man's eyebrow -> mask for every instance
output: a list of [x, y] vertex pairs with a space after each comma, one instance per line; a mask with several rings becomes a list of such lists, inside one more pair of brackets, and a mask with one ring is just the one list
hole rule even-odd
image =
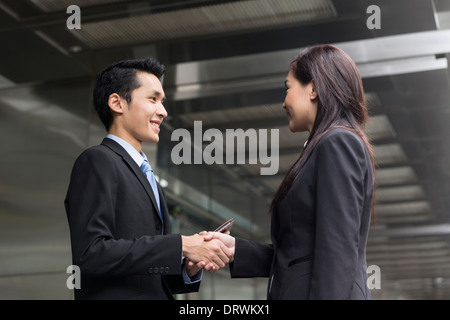
[[152, 90], [151, 94], [158, 96], [163, 96], [162, 101], [164, 102], [166, 99], [165, 95], [164, 97], [163, 95], [160, 91], [154, 90]]

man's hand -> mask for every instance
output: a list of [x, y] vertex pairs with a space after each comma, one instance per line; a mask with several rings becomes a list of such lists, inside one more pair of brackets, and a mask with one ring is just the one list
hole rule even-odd
[[231, 233], [227, 232], [226, 233], [216, 232], [209, 232], [203, 233], [199, 233], [204, 236], [204, 241], [209, 241], [213, 239], [215, 239], [219, 240], [232, 251], [233, 255], [230, 262], [232, 262], [234, 258], [235, 246], [235, 238], [229, 235]]
[[[229, 235], [231, 233], [228, 231], [224, 233], [216, 232], [210, 232], [202, 231], [199, 235], [204, 237], [204, 241], [220, 240], [225, 246], [231, 250], [232, 254], [229, 263], [234, 260], [235, 244], [235, 238]], [[217, 271], [212, 264], [201, 261], [196, 264], [196, 268], [202, 268], [208, 271]], [[193, 267], [195, 262], [191, 261], [190, 260], [186, 266]]]
[[184, 263], [187, 275], [191, 278], [197, 274], [200, 270], [206, 267], [206, 263], [203, 261], [199, 262], [196, 264], [191, 261], [187, 258], [185, 258], [185, 262]]
[[[183, 255], [190, 261], [195, 263], [197, 268], [205, 267], [209, 271], [216, 271], [228, 264], [232, 258], [235, 250], [229, 248], [218, 239], [209, 239], [208, 241], [204, 241], [204, 236], [202, 235], [196, 234], [192, 236], [182, 236], [182, 247]], [[194, 266], [188, 262], [187, 265], [191, 272], [195, 271]]]

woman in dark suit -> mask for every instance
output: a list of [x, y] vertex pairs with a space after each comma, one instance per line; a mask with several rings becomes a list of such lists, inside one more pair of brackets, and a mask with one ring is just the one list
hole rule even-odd
[[271, 225], [272, 244], [265, 244], [211, 232], [206, 239], [219, 238], [230, 247], [235, 247], [234, 261], [230, 266], [231, 276], [236, 278], [245, 277], [269, 277], [268, 299], [370, 299], [370, 291], [367, 286], [366, 246], [372, 214], [375, 185], [374, 176], [374, 158], [371, 146], [363, 130], [368, 116], [361, 77], [352, 59], [342, 49], [329, 45], [318, 45], [303, 50], [291, 64], [285, 83], [286, 95], [283, 107], [287, 115], [290, 130], [294, 132], [309, 131], [310, 135], [298, 159], [289, 170], [274, 196], [271, 207], [272, 216]]

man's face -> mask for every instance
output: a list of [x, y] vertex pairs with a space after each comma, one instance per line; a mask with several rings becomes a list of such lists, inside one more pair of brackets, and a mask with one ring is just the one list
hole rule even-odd
[[159, 139], [160, 126], [164, 118], [167, 117], [167, 112], [163, 105], [165, 95], [160, 81], [155, 75], [143, 72], [139, 72], [136, 76], [141, 86], [133, 91], [131, 95], [131, 102], [127, 104], [126, 100], [122, 98], [122, 102], [128, 106], [123, 107], [122, 128], [129, 142], [141, 142], [157, 143]]

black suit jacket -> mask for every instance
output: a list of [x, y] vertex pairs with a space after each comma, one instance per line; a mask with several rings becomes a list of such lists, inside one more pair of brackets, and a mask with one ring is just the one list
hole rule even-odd
[[81, 289], [75, 289], [75, 299], [174, 299], [172, 294], [198, 291], [199, 283], [188, 285], [184, 283], [181, 273], [182, 265], [182, 251], [181, 234], [169, 235], [170, 221], [164, 195], [162, 188], [158, 185], [164, 228], [157, 210], [156, 201], [148, 180], [131, 156], [115, 141], [105, 138], [100, 145], [89, 148], [80, 155], [74, 164], [65, 204], [70, 230], [73, 263], [81, 268]]
[[370, 224], [374, 184], [373, 172], [370, 157], [362, 141], [356, 134], [344, 129], [333, 129], [321, 139], [294, 183], [272, 214], [271, 227], [272, 244], [264, 244], [237, 238], [234, 262], [230, 267], [232, 277], [270, 277], [268, 288], [268, 299], [370, 299], [370, 291], [367, 286], [366, 247]]

